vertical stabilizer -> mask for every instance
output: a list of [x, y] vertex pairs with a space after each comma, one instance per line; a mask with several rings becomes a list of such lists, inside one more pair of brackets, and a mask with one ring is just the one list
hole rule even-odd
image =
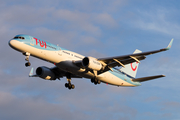
[[[125, 65], [125, 67], [122, 67], [120, 70], [125, 73], [134, 78], [136, 77], [136, 75], [138, 68], [139, 63], [138, 62], [135, 62]], [[141, 51], [137, 49], [136, 49], [133, 54], [138, 53], [142, 53], [142, 51]]]

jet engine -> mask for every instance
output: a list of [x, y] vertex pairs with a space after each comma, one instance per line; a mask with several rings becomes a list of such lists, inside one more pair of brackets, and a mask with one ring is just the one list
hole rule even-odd
[[103, 69], [103, 66], [99, 61], [98, 62], [96, 58], [90, 57], [85, 57], [82, 61], [82, 63], [83, 67], [93, 70], [99, 71]]
[[55, 80], [56, 78], [55, 74], [51, 71], [52, 70], [48, 68], [43, 66], [44, 67], [39, 67], [36, 69], [36, 73], [40, 78], [48, 80]]

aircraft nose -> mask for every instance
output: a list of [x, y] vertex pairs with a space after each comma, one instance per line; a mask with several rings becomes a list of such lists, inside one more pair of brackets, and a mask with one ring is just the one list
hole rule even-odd
[[11, 40], [8, 42], [8, 43], [11, 48], [13, 46], [13, 42], [15, 41]]
[[17, 42], [17, 41], [13, 39], [11, 40], [10, 40], [8, 44], [9, 44], [10, 47], [14, 48], [16, 46]]

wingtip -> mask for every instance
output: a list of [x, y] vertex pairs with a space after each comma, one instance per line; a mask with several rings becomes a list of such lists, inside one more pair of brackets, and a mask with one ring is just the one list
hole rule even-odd
[[162, 75], [162, 77], [167, 77], [164, 75]]
[[171, 47], [174, 39], [172, 38], [169, 44], [166, 49], [167, 50], [169, 50]]

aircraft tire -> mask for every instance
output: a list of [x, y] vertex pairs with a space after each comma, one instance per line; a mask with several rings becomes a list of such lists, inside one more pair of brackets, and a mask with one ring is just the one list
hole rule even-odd
[[73, 88], [72, 87], [71, 83], [67, 83], [68, 85], [69, 90]]
[[98, 80], [96, 79], [94, 79], [94, 83], [98, 83]]
[[68, 83], [65, 83], [65, 87], [67, 88], [69, 86]]
[[75, 85], [73, 83], [71, 87], [73, 90], [75, 87]]
[[28, 62], [26, 63], [25, 64], [26, 68], [27, 67], [31, 65], [31, 64], [32, 63]]
[[91, 82], [94, 83], [94, 79], [91, 79]]
[[101, 82], [99, 79], [97, 83], [100, 84]]

